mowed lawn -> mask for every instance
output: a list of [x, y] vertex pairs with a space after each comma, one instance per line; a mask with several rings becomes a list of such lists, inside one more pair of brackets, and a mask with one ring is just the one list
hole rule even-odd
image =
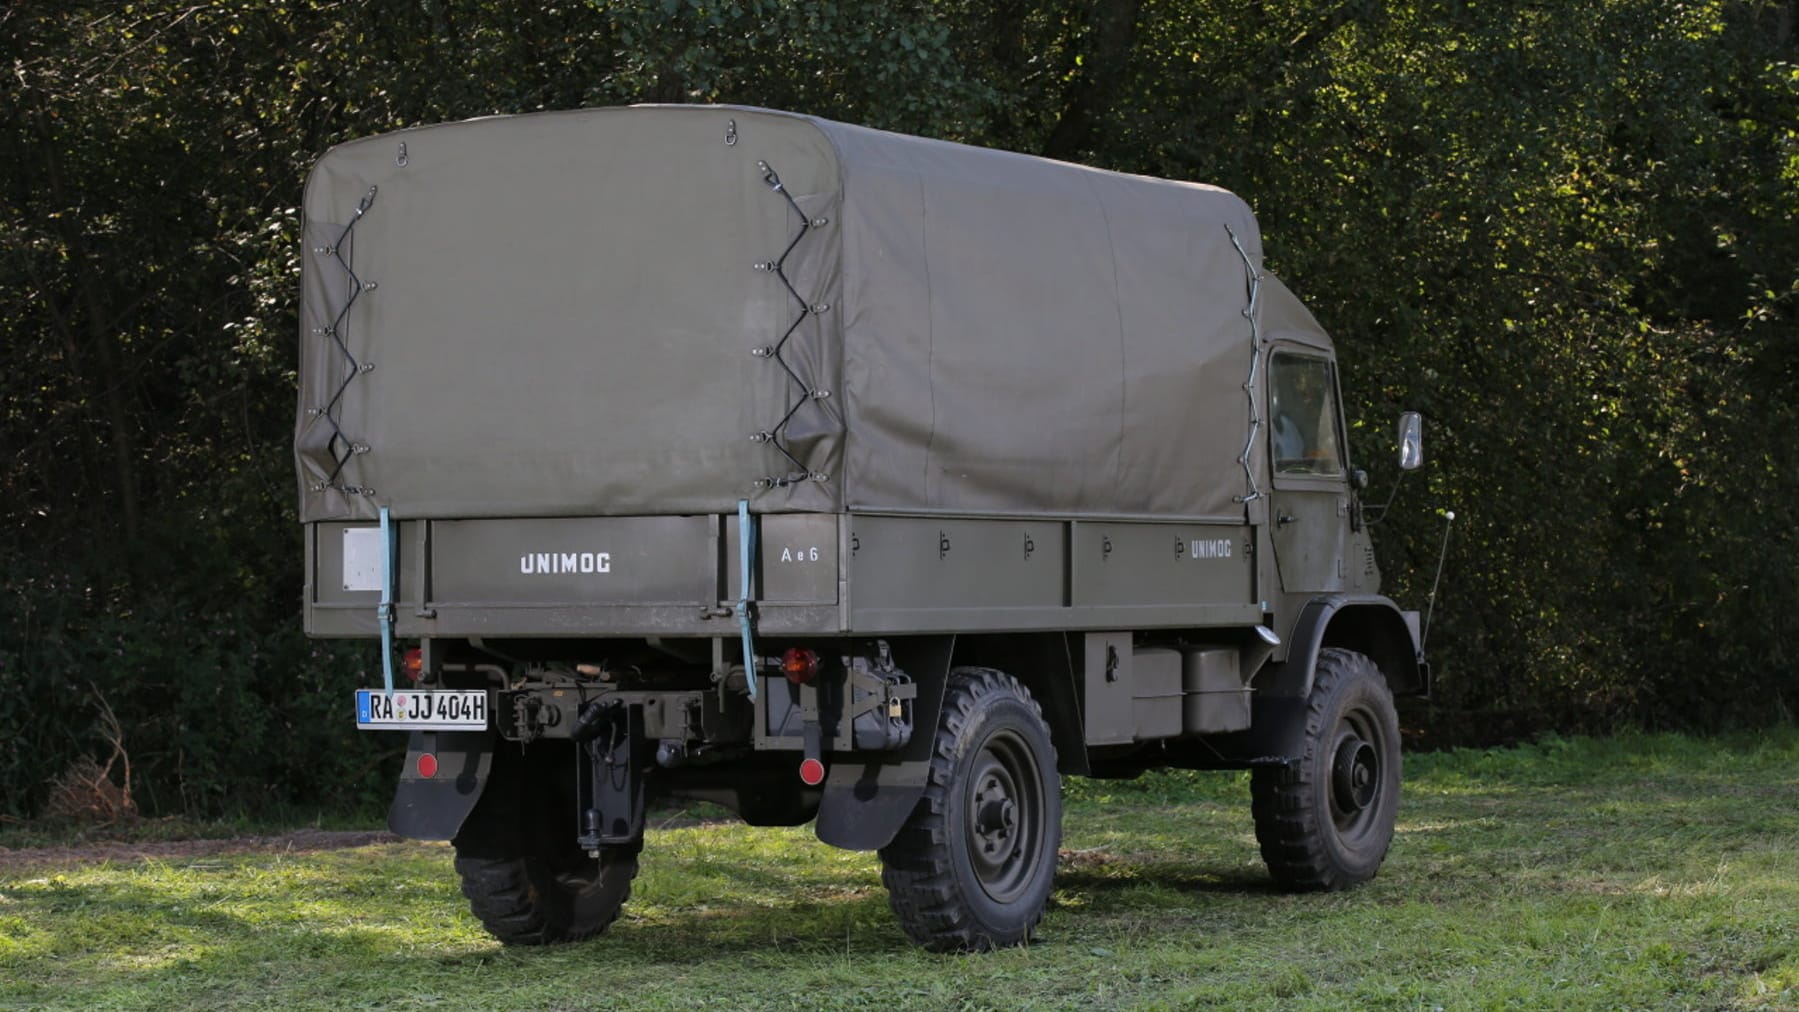
[[1071, 781], [1058, 888], [1036, 945], [973, 957], [926, 954], [908, 945], [889, 914], [874, 855], [833, 851], [798, 831], [711, 825], [652, 832], [634, 897], [610, 934], [585, 944], [542, 950], [505, 949], [488, 939], [465, 909], [445, 846], [409, 843], [326, 851], [0, 868], [0, 1008], [1008, 1008], [1799, 1009], [1799, 730], [1711, 739], [1654, 736], [1556, 741], [1513, 749], [1409, 756], [1398, 838], [1380, 877], [1342, 895], [1288, 895], [1272, 889], [1255, 850], [1245, 775], [1168, 773], [1126, 783]]

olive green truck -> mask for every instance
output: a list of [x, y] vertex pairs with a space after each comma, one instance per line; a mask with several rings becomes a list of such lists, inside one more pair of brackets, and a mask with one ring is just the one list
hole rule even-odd
[[[1261, 233], [1247, 204], [1228, 192], [750, 108], [650, 106], [499, 117], [414, 129], [337, 146], [319, 160], [306, 186], [297, 465], [307, 558], [305, 625], [312, 636], [380, 638], [383, 669], [355, 694], [359, 728], [411, 732], [389, 823], [403, 837], [449, 841], [472, 912], [503, 942], [535, 945], [593, 936], [619, 916], [643, 846], [646, 805], [667, 797], [715, 801], [753, 825], [814, 825], [825, 844], [879, 852], [894, 913], [909, 937], [935, 950], [983, 949], [1028, 941], [1050, 898], [1060, 842], [1061, 777], [1130, 777], [1153, 768], [1250, 770], [1255, 831], [1272, 877], [1298, 889], [1340, 889], [1374, 876], [1392, 839], [1401, 768], [1394, 696], [1427, 688], [1416, 615], [1382, 597], [1356, 470], [1349, 463], [1331, 341], [1299, 301], [1262, 267]], [[1418, 463], [1416, 415], [1401, 423], [1401, 467]]]

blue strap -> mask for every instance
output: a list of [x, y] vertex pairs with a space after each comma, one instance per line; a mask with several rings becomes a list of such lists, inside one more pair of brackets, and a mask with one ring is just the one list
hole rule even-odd
[[744, 666], [749, 697], [753, 700], [757, 697], [757, 679], [754, 671], [755, 663], [749, 606], [751, 591], [751, 561], [754, 555], [754, 529], [751, 523], [748, 499], [740, 499], [738, 507], [740, 554], [740, 597], [738, 606]]
[[380, 631], [385, 694], [390, 697], [394, 690], [393, 652], [394, 647], [395, 585], [395, 574], [397, 558], [397, 540], [394, 525], [390, 523], [389, 507], [382, 506], [379, 511], [380, 529], [382, 537], [382, 598], [378, 613], [378, 622]]

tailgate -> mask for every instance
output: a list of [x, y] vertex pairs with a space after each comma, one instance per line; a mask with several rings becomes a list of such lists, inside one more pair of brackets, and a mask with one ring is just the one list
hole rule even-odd
[[[396, 630], [400, 636], [727, 636], [735, 633], [734, 605], [740, 593], [736, 516], [692, 515], [398, 521], [394, 526]], [[768, 631], [834, 633], [844, 628], [839, 611], [839, 523], [836, 515], [785, 514], [758, 517], [752, 593], [760, 627]], [[325, 522], [307, 525], [306, 631], [319, 636], [373, 636], [382, 595], [382, 538], [376, 525]]]

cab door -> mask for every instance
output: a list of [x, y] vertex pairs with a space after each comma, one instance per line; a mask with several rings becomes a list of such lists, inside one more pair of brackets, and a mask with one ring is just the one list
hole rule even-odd
[[1270, 354], [1268, 371], [1269, 401], [1272, 544], [1282, 588], [1288, 595], [1341, 591], [1345, 585], [1344, 559], [1351, 506], [1347, 459], [1334, 363], [1328, 354], [1301, 347], [1280, 345]]

